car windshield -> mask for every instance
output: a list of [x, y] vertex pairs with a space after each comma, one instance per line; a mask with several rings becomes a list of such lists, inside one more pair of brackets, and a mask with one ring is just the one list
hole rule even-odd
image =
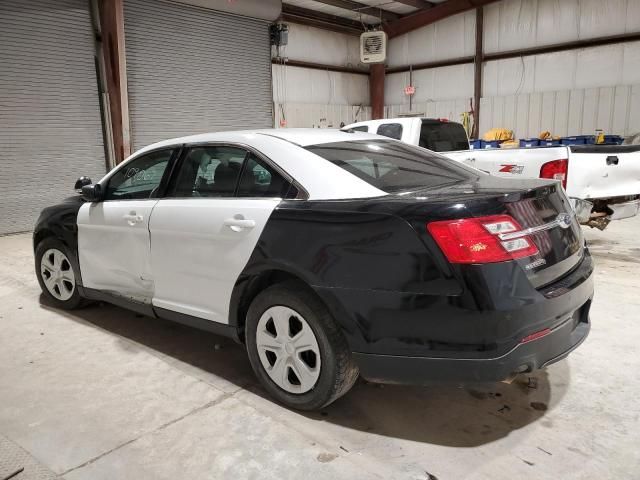
[[306, 149], [338, 166], [379, 189], [389, 193], [444, 186], [450, 184], [476, 179], [480, 173], [455, 161], [420, 148], [394, 141], [384, 140], [367, 140], [365, 141], [347, 141], [307, 146]]

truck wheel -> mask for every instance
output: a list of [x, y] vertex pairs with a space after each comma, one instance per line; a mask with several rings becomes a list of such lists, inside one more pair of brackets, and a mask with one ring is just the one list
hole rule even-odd
[[254, 372], [263, 386], [277, 401], [291, 408], [302, 410], [315, 410], [327, 405], [346, 393], [354, 384], [358, 376], [358, 370], [352, 359], [347, 343], [337, 324], [321, 301], [303, 285], [297, 282], [287, 282], [271, 286], [259, 294], [253, 301], [248, 311], [246, 325], [246, 341], [249, 358]]
[[70, 310], [84, 306], [85, 301], [79, 294], [76, 281], [79, 274], [75, 270], [70, 260], [71, 256], [66, 246], [58, 240], [49, 237], [38, 244], [35, 251], [35, 263], [37, 279], [45, 296], [54, 307]]

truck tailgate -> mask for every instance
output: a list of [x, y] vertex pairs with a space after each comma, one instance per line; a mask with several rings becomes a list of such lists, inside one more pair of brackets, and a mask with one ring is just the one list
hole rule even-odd
[[465, 151], [445, 152], [443, 155], [496, 176], [508, 178], [539, 178], [541, 166], [548, 162], [567, 158], [569, 154], [568, 147], [564, 146], [556, 147], [524, 148], [494, 149], [482, 149]]
[[567, 196], [587, 199], [602, 199], [640, 194], [640, 145], [577, 145], [569, 147], [569, 164], [567, 177]]

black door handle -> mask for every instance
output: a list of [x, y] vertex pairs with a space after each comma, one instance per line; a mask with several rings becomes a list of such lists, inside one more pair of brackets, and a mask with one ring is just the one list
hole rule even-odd
[[618, 157], [616, 156], [607, 156], [606, 160], [606, 164], [609, 166], [610, 165], [618, 165], [619, 161]]

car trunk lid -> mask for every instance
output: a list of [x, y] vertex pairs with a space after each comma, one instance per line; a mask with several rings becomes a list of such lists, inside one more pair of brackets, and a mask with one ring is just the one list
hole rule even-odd
[[[504, 240], [525, 236], [535, 244], [538, 250], [537, 254], [514, 260], [522, 267], [532, 284], [537, 288], [550, 284], [571, 271], [582, 259], [584, 242], [582, 232], [569, 202], [559, 182], [544, 180], [507, 180], [490, 176], [481, 176], [474, 184], [460, 183], [437, 189], [425, 189], [407, 194], [418, 202], [425, 202], [425, 210], [436, 213], [435, 220], [487, 217], [487, 215], [509, 215], [521, 226], [521, 231], [505, 235]], [[427, 234], [425, 228], [424, 215], [415, 214], [422, 208], [416, 207], [406, 218], [419, 233]]]

